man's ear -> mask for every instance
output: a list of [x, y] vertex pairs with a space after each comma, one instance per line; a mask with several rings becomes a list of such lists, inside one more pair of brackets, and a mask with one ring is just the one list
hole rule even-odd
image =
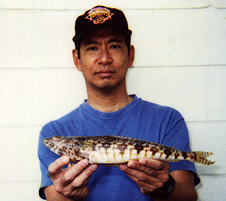
[[130, 46], [129, 60], [128, 68], [130, 68], [133, 64], [135, 53], [135, 49], [133, 45]]
[[73, 60], [76, 67], [79, 71], [83, 71], [81, 69], [80, 60], [78, 56], [78, 51], [75, 49], [73, 49], [72, 52]]

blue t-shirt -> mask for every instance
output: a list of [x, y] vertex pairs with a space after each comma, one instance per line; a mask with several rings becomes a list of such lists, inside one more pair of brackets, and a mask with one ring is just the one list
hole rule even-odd
[[[179, 112], [169, 107], [166, 107], [145, 101], [133, 95], [133, 101], [128, 105], [118, 111], [110, 113], [106, 113], [95, 110], [85, 101], [77, 108], [68, 114], [57, 120], [49, 123], [44, 126], [40, 133], [38, 154], [40, 161], [40, 165], [42, 176], [41, 181], [40, 196], [45, 199], [43, 188], [52, 184], [52, 182], [48, 175], [48, 166], [60, 156], [47, 149], [42, 142], [43, 138], [51, 137], [55, 135], [64, 136], [95, 136], [114, 135], [130, 137], [162, 144], [167, 146], [174, 147], [182, 151], [190, 151], [190, 147], [187, 127], [183, 118]], [[93, 174], [88, 183], [89, 192], [88, 201], [106, 201], [121, 200], [126, 201], [137, 200], [142, 201], [153, 200], [150, 196], [143, 195], [140, 190], [139, 186], [133, 181], [122, 171], [117, 167], [111, 167], [99, 166], [97, 170]], [[179, 162], [168, 163], [171, 165], [170, 171], [181, 170], [191, 171], [195, 173], [195, 185], [199, 183], [199, 179], [195, 167], [193, 163], [188, 161], [181, 161]]]

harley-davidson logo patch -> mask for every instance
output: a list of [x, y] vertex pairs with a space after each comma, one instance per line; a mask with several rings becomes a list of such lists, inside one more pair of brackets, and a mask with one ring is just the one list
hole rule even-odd
[[85, 17], [85, 19], [89, 19], [89, 20], [94, 22], [92, 23], [96, 25], [98, 24], [102, 24], [106, 21], [112, 18], [110, 17], [115, 14], [114, 13], [110, 13], [112, 12], [106, 8], [102, 7], [97, 7], [92, 9], [88, 12], [88, 16]]

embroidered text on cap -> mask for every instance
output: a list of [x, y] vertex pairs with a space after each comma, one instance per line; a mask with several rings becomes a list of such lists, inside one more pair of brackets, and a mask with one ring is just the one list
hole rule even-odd
[[110, 13], [112, 12], [106, 8], [102, 7], [96, 7], [92, 9], [88, 12], [88, 16], [85, 17], [85, 19], [89, 19], [89, 20], [94, 22], [92, 23], [96, 25], [98, 24], [102, 24], [106, 21], [112, 18], [110, 17], [115, 14], [114, 13]]

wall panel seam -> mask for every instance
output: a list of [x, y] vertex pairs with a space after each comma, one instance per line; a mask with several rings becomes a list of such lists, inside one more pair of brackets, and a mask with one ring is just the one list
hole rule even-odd
[[[164, 8], [165, 7], [161, 8], [162, 7], [158, 8], [122, 8], [123, 11], [141, 11], [148, 10], [152, 11], [159, 10], [192, 10], [192, 9], [197, 10], [213, 8], [214, 9], [226, 9], [226, 6], [217, 6], [210, 4], [211, 5], [207, 5], [196, 7], [184, 7], [178, 8], [180, 7]], [[0, 12], [1, 10], [6, 11], [85, 11], [85, 9], [78, 9], [80, 8], [72, 9], [70, 8], [66, 9], [62, 9], [54, 8], [56, 9], [42, 8], [9, 8], [5, 7], [7, 8], [0, 8]]]
[[[180, 65], [164, 66], [142, 66], [136, 65], [138, 66], [132, 66], [131, 69], [136, 68], [136, 69], [143, 68], [141, 69], [150, 68], [182, 68], [204, 68], [221, 67], [226, 67], [226, 64], [209, 64], [197, 65], [193, 64], [195, 65]], [[16, 67], [9, 68], [11, 67], [5, 68], [3, 67], [2, 69], [0, 66], [0, 70], [37, 70], [54, 69], [54, 70], [58, 69], [62, 70], [63, 69], [75, 69], [75, 66], [71, 67], [29, 67], [20, 67], [14, 68]]]

